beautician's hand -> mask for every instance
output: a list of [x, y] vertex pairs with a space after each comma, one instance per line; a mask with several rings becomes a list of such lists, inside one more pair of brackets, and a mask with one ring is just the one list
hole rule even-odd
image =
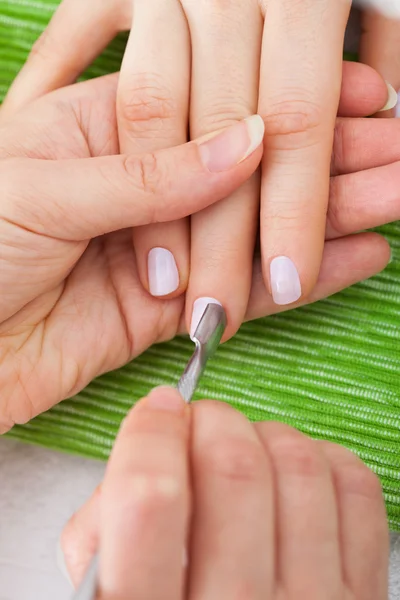
[[[264, 279], [275, 303], [286, 305], [309, 297], [319, 274], [323, 249], [329, 191], [329, 173], [335, 123], [341, 87], [343, 38], [351, 0], [245, 0], [85, 0], [64, 0], [45, 34], [38, 43], [6, 101], [6, 111], [14, 110], [32, 98], [73, 81], [120, 29], [132, 29], [122, 67], [116, 104], [120, 149], [125, 153], [152, 151], [185, 143], [190, 112], [190, 134], [194, 137], [216, 131], [258, 110], [265, 120], [267, 132], [261, 191], [261, 248]], [[213, 207], [199, 213], [191, 219], [191, 237], [187, 220], [141, 228], [135, 232], [134, 243], [139, 277], [145, 289], [155, 296], [175, 298], [188, 288], [186, 304], [186, 323], [189, 328], [195, 300], [203, 298], [197, 306], [197, 315], [211, 296], [221, 302], [228, 312], [227, 338], [233, 334], [245, 318], [251, 287], [253, 253], [260, 211], [260, 181], [255, 175], [230, 197]], [[351, 116], [365, 116], [363, 98], [359, 97]], [[386, 105], [389, 91], [385, 88], [374, 112]]]
[[[88, 245], [89, 237], [151, 219], [163, 219], [192, 211], [238, 184], [257, 165], [257, 153], [229, 172], [213, 175], [206, 172], [186, 174], [173, 157], [180, 156], [188, 160], [191, 146], [157, 154], [157, 165], [152, 155], [144, 161], [109, 156], [119, 151], [115, 111], [118, 76], [110, 76], [54, 92], [19, 113], [0, 129], [0, 185], [3, 195], [0, 214], [0, 307], [0, 430], [5, 431], [15, 423], [24, 422], [81, 389], [95, 376], [118, 367], [150, 346], [184, 331], [184, 297], [171, 300], [152, 298], [141, 285], [136, 267], [131, 232], [125, 230], [95, 239]], [[325, 253], [318, 283], [313, 293], [301, 303], [317, 301], [382, 270], [389, 259], [389, 249], [385, 240], [375, 234], [347, 235], [400, 217], [400, 206], [397, 194], [400, 171], [396, 160], [400, 158], [399, 129], [383, 121], [347, 119], [338, 121], [332, 163], [332, 188]], [[354, 65], [345, 78], [342, 99], [343, 111], [351, 114], [361, 97], [366, 115], [378, 106], [385, 86], [370, 69]], [[253, 285], [245, 319], [253, 319], [279, 311], [264, 286], [259, 260], [253, 268]], [[218, 156], [232, 157], [234, 146], [229, 140], [229, 153], [219, 139]]]
[[94, 85], [70, 90], [40, 101], [0, 130], [0, 403], [0, 432], [28, 419], [81, 389], [98, 374], [122, 365], [154, 343], [174, 336], [180, 327], [183, 299], [167, 303], [154, 300], [144, 291], [138, 280], [130, 228], [184, 217], [230, 194], [256, 170], [262, 154], [263, 122], [258, 116], [236, 124], [211, 139], [202, 140], [155, 153], [109, 156], [117, 152], [116, 130], [110, 103], [103, 109], [101, 92], [110, 94], [115, 103], [115, 77]]
[[[103, 485], [69, 523], [62, 536], [65, 561], [75, 585], [79, 583], [94, 553], [100, 551], [100, 588], [98, 600], [219, 600], [223, 598], [257, 600], [387, 600], [389, 538], [383, 497], [378, 480], [356, 456], [335, 444], [314, 441], [287, 426], [271, 422], [252, 424], [236, 410], [222, 403], [200, 402], [188, 408], [175, 390], [161, 388], [154, 391], [129, 414], [122, 427], [109, 463]], [[188, 549], [186, 561], [183, 549]]]

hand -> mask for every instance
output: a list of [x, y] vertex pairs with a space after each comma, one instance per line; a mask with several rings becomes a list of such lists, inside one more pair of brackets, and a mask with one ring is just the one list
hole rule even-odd
[[184, 217], [220, 199], [243, 183], [258, 167], [262, 153], [263, 122], [258, 116], [236, 124], [215, 137], [155, 153], [111, 156], [118, 151], [114, 112], [116, 77], [59, 92], [38, 102], [0, 130], [0, 186], [2, 193], [0, 212], [0, 433], [27, 420], [80, 390], [99, 374], [122, 365], [154, 343], [174, 336], [180, 327], [183, 299], [165, 303], [151, 299], [139, 284], [132, 245], [132, 227]]
[[[103, 165], [120, 164], [120, 158], [104, 158], [119, 152], [115, 108], [118, 76], [110, 76], [59, 90], [33, 103], [10, 119], [0, 130], [0, 163], [7, 172], [9, 164], [29, 166], [29, 178], [39, 179], [40, 190], [35, 190], [26, 175], [19, 177], [8, 203], [3, 200], [2, 211], [20, 207], [20, 228], [11, 227], [16, 216], [0, 220], [0, 256], [3, 264], [0, 270], [1, 310], [13, 316], [3, 313], [0, 319], [0, 384], [2, 391], [0, 403], [0, 430], [5, 431], [15, 423], [22, 423], [82, 389], [91, 379], [132, 359], [151, 345], [184, 332], [184, 297], [168, 300], [151, 298], [140, 284], [130, 232], [126, 230], [97, 238], [88, 245], [88, 236], [109, 230], [112, 225], [124, 227], [134, 223], [141, 213], [132, 214], [134, 181], [125, 185], [127, 175], [102, 171], [99, 194], [97, 175], [87, 191], [87, 202], [82, 204], [83, 188], [63, 172], [62, 179], [43, 178], [44, 169], [57, 169], [101, 164], [87, 157], [100, 157]], [[318, 283], [312, 294], [300, 303], [312, 302], [328, 296], [381, 270], [390, 258], [386, 241], [375, 234], [347, 235], [400, 217], [400, 206], [397, 199], [400, 147], [399, 123], [366, 119], [344, 119], [337, 122], [332, 168], [333, 173], [328, 236]], [[354, 110], [354, 102], [362, 98], [366, 114], [378, 104], [385, 86], [369, 68], [355, 65], [346, 70], [342, 100], [342, 112]], [[260, 261], [254, 263], [252, 290], [245, 319], [253, 319], [281, 310], [272, 301], [263, 284]], [[233, 186], [258, 163], [255, 155], [231, 172], [229, 185]], [[32, 217], [42, 208], [40, 216], [49, 228], [40, 235], [34, 235]], [[193, 210], [200, 199], [190, 191], [182, 210]], [[71, 212], [71, 193], [79, 187], [79, 200]], [[211, 195], [211, 189], [206, 186], [197, 190]], [[87, 172], [84, 179], [86, 187], [90, 184]], [[12, 157], [26, 158], [17, 162]], [[49, 378], [50, 372], [59, 376]]]
[[[200, 402], [187, 408], [176, 391], [166, 388], [155, 390], [129, 414], [120, 431], [101, 487], [68, 524], [62, 535], [62, 544], [68, 569], [75, 585], [79, 584], [94, 553], [100, 551], [100, 600], [117, 600], [127, 598], [160, 600], [242, 598], [270, 600], [312, 599], [325, 600], [387, 600], [389, 539], [384, 503], [378, 480], [356, 456], [335, 444], [314, 441], [285, 425], [269, 422], [252, 425], [242, 414], [222, 403]], [[184, 548], [188, 550], [188, 565], [183, 565]]]
[[[5, 114], [16, 109], [34, 97], [72, 82], [119, 30], [132, 28], [122, 68], [116, 103], [120, 146], [123, 152], [135, 153], [177, 145], [186, 142], [190, 97], [190, 127], [193, 136], [207, 134], [250, 114], [258, 109], [267, 124], [267, 150], [263, 166], [261, 196], [261, 250], [264, 279], [277, 305], [304, 301], [310, 297], [320, 270], [324, 239], [334, 124], [339, 101], [342, 66], [343, 37], [351, 0], [308, 2], [271, 0], [264, 23], [266, 2], [210, 2], [187, 0], [122, 0], [116, 1], [90, 0], [84, 7], [76, 0], [64, 0], [45, 34], [38, 43], [6, 101]], [[260, 189], [258, 177], [254, 176], [233, 196], [192, 218], [190, 252], [188, 221], [183, 221], [139, 228], [135, 233], [134, 244], [139, 277], [145, 289], [155, 296], [175, 298], [188, 288], [186, 304], [186, 324], [189, 329], [195, 301], [205, 297], [215, 298], [223, 304], [228, 314], [227, 338], [233, 335], [245, 317], [251, 288], [251, 269], [259, 210]], [[366, 116], [363, 97], [354, 95], [351, 116]], [[368, 107], [374, 113], [387, 103], [388, 91], [381, 80], [379, 101]], [[270, 276], [271, 261], [280, 255], [287, 258], [275, 262]], [[339, 113], [348, 115], [342, 103]], [[261, 89], [258, 79], [261, 59]], [[265, 40], [260, 60], [262, 35]]]

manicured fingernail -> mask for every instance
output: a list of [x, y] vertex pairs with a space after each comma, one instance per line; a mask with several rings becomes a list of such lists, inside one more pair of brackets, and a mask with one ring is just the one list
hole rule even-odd
[[63, 576], [67, 579], [70, 584], [73, 589], [74, 587], [71, 579], [67, 568], [66, 565], [64, 553], [61, 546], [60, 541], [59, 540], [57, 544], [56, 555], [56, 559], [57, 565], [59, 569]]
[[388, 91], [388, 97], [387, 102], [383, 108], [379, 111], [377, 112], [383, 112], [392, 109], [398, 105], [398, 94], [390, 83], [386, 82], [387, 87]]
[[190, 330], [190, 336], [192, 340], [198, 326], [203, 316], [206, 309], [209, 304], [216, 304], [222, 306], [220, 302], [214, 298], [208, 297], [203, 297], [198, 299], [194, 302]]
[[273, 259], [270, 266], [270, 277], [272, 296], [275, 303], [279, 305], [287, 305], [296, 302], [301, 296], [301, 285], [299, 276], [295, 265], [289, 258], [282, 256]]
[[152, 295], [157, 297], [169, 295], [178, 289], [179, 285], [179, 273], [173, 254], [168, 250], [164, 248], [156, 247], [149, 252], [148, 259], [148, 272], [149, 290]]
[[210, 172], [220, 172], [229, 170], [250, 156], [260, 145], [264, 137], [265, 127], [263, 119], [258, 115], [254, 115], [244, 120], [200, 143], [199, 148], [201, 157], [204, 164]]
[[186, 406], [181, 396], [177, 390], [173, 388], [162, 386], [153, 389], [146, 399], [145, 402], [145, 407], [156, 410], [161, 410], [169, 412], [182, 413], [185, 411]]

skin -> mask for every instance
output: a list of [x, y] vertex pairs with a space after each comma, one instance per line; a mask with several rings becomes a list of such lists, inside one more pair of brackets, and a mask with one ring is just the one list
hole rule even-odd
[[80, 0], [64, 0], [46, 31], [37, 44], [6, 100], [5, 111], [13, 111], [46, 92], [71, 83], [120, 30], [130, 29], [131, 33], [122, 66], [116, 101], [119, 147], [124, 154], [157, 150], [186, 142], [189, 124], [192, 137], [204, 136], [257, 111], [265, 121], [267, 132], [262, 170], [222, 202], [188, 219], [143, 227], [137, 230], [133, 239], [139, 278], [144, 288], [149, 291], [148, 258], [150, 250], [156, 246], [172, 251], [179, 274], [179, 286], [167, 296], [175, 299], [186, 291], [186, 323], [189, 328], [194, 301], [203, 296], [213, 297], [223, 304], [228, 316], [227, 336], [233, 335], [245, 318], [251, 292], [253, 256], [258, 224], [260, 220], [261, 262], [264, 283], [271, 294], [271, 261], [280, 255], [290, 259], [298, 272], [302, 301], [310, 296], [318, 280], [323, 253], [329, 192], [329, 171], [335, 123], [341, 90], [343, 41], [351, 0], [325, 0], [297, 2], [293, 0], [208, 1], [190, 0], [88, 0], [83, 11]]
[[[246, 160], [224, 172], [212, 173], [199, 164], [200, 141], [156, 154], [126, 157], [119, 155], [115, 110], [118, 76], [110, 76], [59, 90], [4, 119], [0, 132], [0, 177], [3, 193], [0, 215], [0, 285], [2, 289], [0, 323], [0, 428], [2, 432], [29, 419], [82, 389], [98, 374], [117, 368], [153, 345], [186, 331], [183, 297], [168, 300], [152, 298], [140, 283], [132, 240], [132, 227], [155, 221], [168, 221], [205, 207], [240, 186], [257, 169], [263, 149], [259, 148]], [[324, 256], [318, 283], [312, 294], [300, 303], [316, 301], [382, 270], [389, 260], [390, 252], [386, 240], [375, 234], [348, 235], [399, 217], [398, 184], [399, 132], [385, 121], [347, 118], [338, 120], [332, 162], [331, 196]], [[347, 70], [341, 101], [342, 114], [359, 114], [360, 104], [353, 99], [363, 98], [365, 114], [375, 111], [384, 99], [385, 83], [371, 70], [354, 64]], [[252, 289], [245, 318], [257, 318], [278, 311], [264, 285], [260, 260], [254, 260]], [[243, 123], [234, 130], [243, 133]]]
[[[379, 481], [358, 458], [343, 448], [326, 442], [315, 442], [286, 425], [271, 422], [250, 424], [244, 416], [227, 405], [206, 401], [187, 407], [175, 390], [160, 387], [139, 403], [127, 417], [118, 436], [102, 485], [84, 507], [75, 514], [64, 530], [62, 544], [68, 569], [75, 584], [80, 582], [94, 552], [100, 551], [100, 571], [98, 600], [119, 600], [123, 598], [178, 600], [216, 600], [222, 597], [273, 600], [292, 600], [299, 598], [326, 600], [387, 600], [389, 538], [383, 499]], [[188, 563], [184, 566], [183, 549], [188, 548]]]
[[[400, 22], [398, 18], [389, 18], [391, 17], [372, 10], [367, 10], [362, 14], [361, 21], [360, 54], [360, 59], [364, 63], [369, 65], [378, 71], [394, 88], [399, 94], [400, 90]], [[381, 114], [381, 117], [390, 117], [397, 116], [395, 109]]]

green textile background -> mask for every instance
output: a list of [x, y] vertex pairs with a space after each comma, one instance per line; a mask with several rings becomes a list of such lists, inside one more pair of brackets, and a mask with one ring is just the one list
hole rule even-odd
[[[393, 249], [393, 260], [385, 272], [330, 299], [312, 306], [244, 325], [234, 340], [223, 346], [204, 377], [197, 397], [214, 397], [231, 403], [254, 420], [277, 419], [293, 425], [310, 435], [338, 442], [352, 449], [378, 473], [383, 483], [391, 528], [400, 529], [400, 225], [395, 223], [382, 229]], [[24, 441], [101, 459], [107, 458], [120, 422], [134, 401], [158, 384], [175, 384], [191, 351], [191, 343], [181, 338], [170, 343], [155, 347], [123, 369], [101, 377], [75, 398], [65, 402], [23, 427], [16, 427], [10, 435]], [[24, 61], [32, 44], [45, 26], [58, 3], [54, 0], [0, 0], [0, 101]], [[118, 70], [126, 38], [121, 35], [85, 75], [96, 76]]]

